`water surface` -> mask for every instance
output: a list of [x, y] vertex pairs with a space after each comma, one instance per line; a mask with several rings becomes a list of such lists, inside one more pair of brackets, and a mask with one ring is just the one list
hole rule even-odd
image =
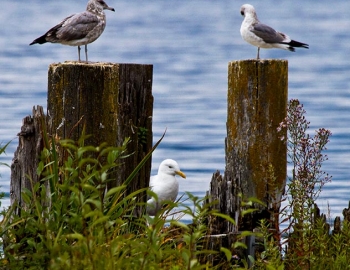
[[[188, 177], [180, 182], [181, 192], [190, 191], [202, 196], [208, 188], [212, 173], [225, 168], [224, 145], [226, 126], [227, 65], [229, 61], [256, 58], [256, 48], [244, 42], [240, 37], [239, 30], [242, 18], [239, 12], [243, 1], [213, 1], [185, 0], [165, 1], [155, 0], [145, 1], [107, 0], [108, 4], [116, 9], [115, 13], [107, 11], [107, 26], [102, 36], [89, 46], [89, 60], [128, 63], [154, 64], [153, 76], [154, 114], [153, 122], [154, 140], [158, 139], [167, 127], [167, 135], [153, 156], [153, 174], [163, 159], [170, 158], [176, 159]], [[333, 217], [340, 214], [343, 208], [348, 206], [350, 143], [349, 129], [350, 117], [350, 82], [349, 78], [350, 64], [350, 1], [339, 1], [335, 4], [328, 1], [288, 1], [278, 2], [270, 0], [249, 2], [255, 6], [260, 20], [300, 41], [310, 44], [310, 50], [301, 49], [294, 53], [281, 50], [261, 50], [261, 58], [289, 59], [289, 98], [298, 98], [304, 105], [311, 124], [311, 131], [323, 127], [331, 130], [333, 134], [327, 152], [329, 159], [322, 168], [333, 176], [333, 182], [326, 186], [318, 203], [325, 212], [329, 202]], [[51, 63], [77, 59], [77, 48], [53, 44], [27, 46], [30, 42], [44, 33], [66, 16], [85, 9], [86, 1], [47, 1], [31, 0], [25, 1], [14, 0], [5, 2], [0, 11], [0, 106], [0, 142], [5, 143], [13, 139], [6, 156], [0, 157], [0, 162], [10, 163], [18, 143], [16, 135], [20, 130], [22, 118], [30, 114], [34, 105], [47, 106], [47, 70]], [[9, 192], [10, 174], [8, 167], [0, 167], [2, 191]], [[10, 204], [7, 198], [2, 205]]]

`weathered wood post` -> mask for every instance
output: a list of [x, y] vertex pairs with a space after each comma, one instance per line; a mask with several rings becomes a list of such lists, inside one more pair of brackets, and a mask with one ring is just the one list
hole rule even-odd
[[[48, 97], [48, 114], [51, 118], [51, 133], [56, 134], [61, 138], [67, 138], [78, 139], [85, 124], [86, 134], [93, 135], [86, 143], [96, 145], [106, 141], [109, 145], [120, 146], [126, 137], [131, 137], [131, 142], [128, 146], [128, 154], [133, 154], [121, 161], [121, 165], [117, 169], [115, 181], [109, 182], [109, 187], [121, 185], [142, 159], [150, 150], [152, 146], [152, 120], [153, 110], [152, 79], [153, 65], [98, 63], [64, 62], [66, 63], [52, 64], [49, 68]], [[139, 173], [137, 177], [128, 188], [128, 193], [148, 186], [148, 181], [151, 168], [151, 159]]]
[[[217, 208], [220, 212], [228, 215], [235, 219], [237, 227], [220, 219], [215, 219], [210, 222], [211, 234], [226, 234], [243, 230], [251, 231], [256, 228], [259, 220], [263, 218], [269, 220], [274, 218], [273, 213], [277, 214], [279, 206], [278, 202], [279, 198], [272, 198], [276, 196], [280, 197], [284, 189], [286, 178], [287, 156], [287, 147], [280, 139], [281, 134], [276, 133], [279, 124], [286, 116], [288, 76], [288, 64], [286, 60], [246, 60], [230, 62], [228, 68], [228, 107], [226, 149], [226, 164], [225, 173], [223, 177], [218, 172], [214, 174], [211, 182], [210, 201], [218, 201]], [[260, 209], [255, 213], [243, 216], [241, 215], [242, 205], [241, 206], [242, 196], [245, 198], [254, 197], [264, 202], [266, 206], [254, 204], [254, 208]], [[227, 241], [229, 245], [233, 241]]]
[[[56, 134], [61, 138], [78, 139], [84, 124], [86, 128], [86, 134], [91, 134], [92, 136], [88, 143], [94, 145], [98, 145], [103, 142], [117, 146], [121, 145], [126, 137], [131, 137], [131, 142], [128, 147], [128, 152], [133, 154], [124, 161], [117, 176], [115, 183], [110, 184], [113, 186], [120, 185], [152, 147], [152, 118], [153, 110], [152, 79], [153, 65], [100, 63], [88, 64], [77, 62], [67, 62], [63, 63], [50, 65], [49, 70], [48, 95], [48, 115], [52, 118], [51, 133]], [[147, 181], [151, 165], [150, 160], [140, 173], [137, 181], [133, 181], [130, 190], [134, 191], [138, 188], [147, 186]], [[142, 143], [139, 137], [140, 132], [145, 132], [147, 143]]]
[[[109, 183], [109, 187], [121, 185], [152, 147], [152, 120], [153, 110], [152, 79], [153, 65], [70, 62], [56, 64], [51, 64], [49, 68], [48, 81], [48, 103], [47, 107], [48, 129], [49, 134], [60, 139], [68, 138], [77, 140], [80, 136], [84, 125], [85, 133], [92, 136], [84, 142], [87, 146], [89, 144], [97, 146], [104, 142], [112, 146], [120, 146], [126, 137], [130, 137], [131, 141], [128, 145], [128, 152], [130, 156], [122, 160], [115, 174], [117, 179]], [[127, 189], [128, 193], [148, 186], [148, 182], [151, 168], [151, 161], [150, 159]], [[24, 173], [35, 174], [36, 165], [31, 166], [31, 160], [37, 160], [40, 151], [40, 147], [34, 152], [23, 154], [21, 166], [13, 165], [16, 170], [21, 170], [21, 177], [25, 178]], [[17, 172], [12, 170], [11, 183], [11, 189], [20, 192], [16, 195], [20, 196], [21, 187], [28, 185], [20, 181]], [[26, 139], [27, 134], [40, 134], [40, 130], [36, 127], [24, 135], [19, 134], [22, 141]], [[36, 146], [40, 146], [40, 137], [36, 136]]]
[[41, 132], [43, 123], [45, 123], [45, 115], [41, 106], [33, 107], [32, 116], [28, 116], [23, 119], [23, 124], [20, 131], [17, 135], [19, 136], [19, 145], [14, 154], [11, 166], [10, 200], [12, 205], [14, 202], [18, 202], [17, 214], [20, 214], [20, 209], [25, 206], [21, 193], [24, 188], [31, 190], [32, 186], [30, 180], [32, 180], [34, 184], [40, 180], [36, 172], [38, 166], [40, 154], [43, 148], [43, 135]]

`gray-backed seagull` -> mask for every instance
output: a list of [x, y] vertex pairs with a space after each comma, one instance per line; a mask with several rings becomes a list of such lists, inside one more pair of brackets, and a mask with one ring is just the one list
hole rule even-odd
[[166, 201], [175, 201], [178, 194], [179, 186], [178, 180], [176, 179], [175, 175], [178, 175], [186, 179], [186, 175], [180, 170], [178, 163], [174, 160], [170, 159], [165, 159], [167, 160], [162, 161], [160, 165], [158, 170], [158, 174], [150, 178], [150, 185], [149, 183], [150, 188], [157, 196], [157, 198], [155, 197], [150, 198], [147, 202], [147, 213], [152, 216], [156, 215]]
[[259, 54], [260, 48], [278, 48], [287, 50], [291, 51], [295, 51], [294, 47], [298, 47], [309, 48], [308, 44], [303, 43], [293, 40], [287, 35], [283, 33], [278, 32], [269, 26], [261, 23], [258, 19], [255, 10], [253, 6], [249, 4], [244, 4], [241, 8], [240, 12], [244, 19], [241, 25], [240, 32], [243, 39], [249, 43], [253, 45], [258, 47], [257, 59], [259, 59]]
[[94, 42], [102, 33], [104, 31], [106, 24], [106, 17], [104, 11], [105, 9], [115, 11], [114, 8], [110, 7], [102, 0], [89, 0], [87, 6], [86, 11], [69, 16], [63, 20], [40, 37], [34, 40], [30, 45], [37, 44], [43, 44], [47, 42], [56, 43], [73, 46], [78, 46], [78, 51], [79, 63], [80, 61], [80, 46], [85, 44], [85, 51], [86, 61], [88, 61], [87, 50], [87, 44]]

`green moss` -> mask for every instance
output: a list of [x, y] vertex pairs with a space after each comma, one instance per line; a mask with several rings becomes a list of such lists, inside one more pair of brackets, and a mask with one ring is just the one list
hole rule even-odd
[[233, 168], [227, 168], [242, 176], [240, 182], [243, 188], [243, 193], [247, 196], [255, 196], [262, 201], [267, 198], [267, 191], [266, 182], [267, 176], [266, 165], [271, 164], [277, 169], [276, 174], [281, 187], [285, 185], [286, 173], [286, 147], [284, 143], [280, 141], [277, 132], [277, 128], [279, 124], [286, 116], [287, 97], [287, 61], [283, 60], [247, 60], [243, 61], [236, 61], [229, 63], [227, 136], [226, 145], [226, 155], [236, 161]]

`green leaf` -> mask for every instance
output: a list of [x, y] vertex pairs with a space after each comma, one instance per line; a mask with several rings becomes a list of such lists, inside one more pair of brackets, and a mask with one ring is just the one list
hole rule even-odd
[[230, 250], [226, 248], [222, 247], [221, 246], [220, 251], [224, 253], [226, 257], [226, 260], [229, 262], [231, 260], [232, 256], [232, 254]]
[[248, 254], [248, 259], [253, 265], [255, 262], [255, 260], [253, 256], [249, 255]]
[[245, 245], [243, 242], [238, 241], [236, 242], [235, 242], [233, 246], [235, 249], [238, 248], [242, 248], [247, 249], [246, 243]]
[[119, 201], [120, 198], [119, 194], [115, 194], [111, 203], [107, 206], [106, 207], [107, 210], [108, 208], [107, 215], [111, 215], [113, 212], [117, 210], [119, 214], [120, 212], [121, 214], [120, 209], [126, 206], [125, 205], [127, 202], [127, 207], [129, 208], [124, 210], [130, 210], [135, 204], [131, 200], [141, 193], [148, 189], [149, 188], [142, 188], [144, 189], [139, 189], [125, 197], [122, 197], [122, 200]]
[[267, 264], [266, 267], [267, 270], [276, 270], [276, 268], [272, 265]]
[[255, 232], [249, 231], [242, 231], [240, 234], [240, 236], [244, 237], [251, 236], [255, 235]]
[[107, 180], [108, 174], [107, 172], [102, 172], [101, 177], [101, 181], [104, 182]]
[[78, 239], [76, 240], [81, 240], [81, 241], [85, 239], [83, 235], [79, 233], [74, 233], [66, 235], [67, 238]]
[[109, 220], [110, 217], [108, 216], [103, 216], [97, 219], [97, 220], [93, 222], [92, 227], [94, 227], [99, 224], [102, 223], [104, 223]]
[[187, 231], [188, 231], [190, 230], [188, 226], [184, 223], [177, 220], [172, 220], [171, 223], [172, 225], [183, 228], [184, 229]]
[[36, 246], [36, 245], [35, 241], [31, 238], [27, 240], [27, 244], [32, 247], [35, 248]]
[[85, 204], [89, 204], [87, 203], [94, 205], [97, 209], [101, 210], [101, 202], [100, 200], [96, 200], [89, 198], [83, 203]]
[[93, 158], [85, 158], [81, 160], [80, 159], [78, 166], [79, 168], [83, 168], [81, 167], [85, 166], [85, 164], [98, 164], [98, 160], [97, 160]]
[[7, 143], [5, 144], [7, 145], [2, 146], [0, 145], [1, 146], [0, 149], [0, 155], [4, 153], [5, 153], [5, 151], [8, 145], [10, 144], [12, 140]]
[[98, 148], [97, 150], [96, 147], [92, 146], [83, 146], [85, 147], [80, 147], [77, 152], [78, 159], [79, 158], [81, 158], [82, 157], [84, 153], [89, 152], [97, 152]]
[[263, 206], [266, 206], [266, 204], [262, 201], [254, 197], [250, 197], [249, 196], [248, 201], [259, 204]]
[[21, 195], [24, 202], [29, 205], [31, 201], [31, 197], [29, 193], [23, 191]]
[[231, 223], [235, 225], [236, 225], [236, 223], [234, 219], [229, 216], [228, 215], [217, 212], [213, 212], [215, 213], [211, 213], [214, 215], [222, 218], [225, 219]]
[[82, 188], [85, 190], [90, 190], [88, 191], [96, 192], [97, 194], [98, 190], [96, 187], [89, 184], [82, 184]]
[[44, 165], [43, 161], [40, 161], [37, 168], [37, 173], [39, 177], [43, 171], [44, 167]]
[[243, 216], [257, 211], [257, 209], [252, 208], [248, 208], [250, 209], [242, 210], [242, 212], [241, 212]]
[[106, 199], [113, 195], [117, 193], [119, 195], [120, 192], [124, 190], [125, 190], [126, 186], [122, 185], [122, 186], [115, 187], [110, 189], [105, 196]]
[[182, 257], [183, 259], [186, 263], [186, 265], [189, 261], [189, 256], [187, 252], [188, 251], [184, 249], [182, 253]]
[[284, 265], [283, 262], [280, 266], [279, 265], [277, 269], [280, 270], [284, 270]]

